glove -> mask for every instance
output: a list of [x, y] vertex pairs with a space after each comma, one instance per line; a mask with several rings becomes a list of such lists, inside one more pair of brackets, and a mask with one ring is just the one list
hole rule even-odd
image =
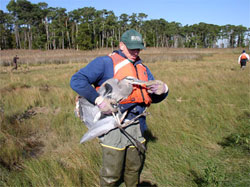
[[117, 102], [113, 99], [103, 98], [105, 97], [100, 96], [96, 98], [95, 103], [98, 107], [100, 109], [101, 113], [106, 114], [111, 114], [113, 112], [117, 112], [117, 109], [112, 106], [112, 104], [116, 104]]
[[168, 90], [168, 86], [163, 82], [159, 80], [154, 80], [152, 81], [148, 81], [150, 82], [146, 83], [147, 88], [148, 88], [147, 92], [151, 94], [161, 95], [162, 94], [166, 93]]

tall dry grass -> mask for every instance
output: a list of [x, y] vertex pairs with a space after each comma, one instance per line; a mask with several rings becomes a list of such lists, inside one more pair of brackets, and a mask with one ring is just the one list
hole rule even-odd
[[19, 59], [18, 60], [19, 64], [33, 65], [50, 64], [60, 64], [71, 63], [75, 63], [80, 62], [78, 63], [86, 62], [86, 63], [92, 60], [96, 57], [96, 55], [100, 56], [108, 54], [111, 51], [107, 49], [102, 49], [104, 50], [83, 51], [69, 50], [52, 50], [48, 51], [34, 50], [8, 50], [0, 51], [0, 66], [7, 66], [11, 65], [14, 55], [18, 55]]
[[[168, 84], [170, 91], [168, 98], [164, 101], [149, 108], [148, 125], [150, 130], [146, 163], [142, 173], [142, 181], [148, 181], [159, 186], [249, 186], [249, 129], [250, 112], [249, 65], [246, 70], [241, 71], [236, 61], [242, 49], [147, 49], [141, 53], [141, 57], [157, 79], [161, 79]], [[88, 129], [73, 114], [75, 94], [69, 86], [70, 77], [82, 67], [86, 65], [88, 54], [90, 59], [96, 56], [108, 54], [109, 51], [93, 51], [81, 52], [64, 50], [51, 52], [35, 51], [31, 55], [30, 51], [1, 51], [1, 61], [3, 56], [11, 60], [12, 56], [18, 52], [25, 65], [21, 65], [17, 71], [11, 71], [11, 67], [5, 66], [0, 66], [0, 147], [0, 186], [99, 186], [99, 170], [101, 166], [101, 150], [96, 139], [82, 145], [78, 144], [81, 137]], [[51, 64], [33, 66], [29, 61], [33, 54], [33, 58], [51, 59]], [[63, 64], [53, 64], [57, 60], [66, 60]], [[79, 61], [75, 60], [70, 63], [66, 59], [73, 59], [78, 55]]]
[[[87, 63], [93, 59], [97, 56], [101, 56], [106, 55], [112, 52], [111, 49], [100, 49], [102, 50], [97, 49], [97, 50], [88, 51], [64, 50], [52, 50], [48, 51], [34, 50], [6, 50], [0, 51], [0, 66], [10, 66], [13, 60], [13, 58], [16, 54], [19, 57], [18, 62], [20, 64], [30, 65], [53, 64], [81, 63]], [[162, 61], [187, 61], [199, 59], [200, 61], [204, 55], [210, 55], [214, 53], [234, 53], [238, 54], [240, 49], [192, 49], [184, 48], [186, 49], [158, 48], [148, 48], [142, 51], [141, 54], [142, 59], [146, 59], [149, 62], [155, 62], [158, 57]]]

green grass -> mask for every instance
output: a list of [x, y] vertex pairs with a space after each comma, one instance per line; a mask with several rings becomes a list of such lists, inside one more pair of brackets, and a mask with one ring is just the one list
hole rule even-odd
[[[147, 119], [148, 124], [151, 134], [151, 138], [147, 145], [148, 149], [145, 166], [142, 173], [141, 180], [160, 186], [250, 186], [249, 178], [250, 166], [249, 158], [250, 148], [250, 87], [249, 83], [250, 67], [248, 63], [246, 70], [240, 71], [237, 59], [241, 50], [192, 50], [179, 49], [174, 51], [162, 49], [158, 52], [154, 49], [143, 52], [142, 57], [156, 78], [162, 80], [168, 84], [170, 90], [168, 98], [161, 103], [152, 105], [149, 109], [150, 114]], [[69, 81], [72, 75], [87, 63], [68, 63], [64, 64], [37, 65], [18, 69], [17, 71], [11, 72], [9, 67], [1, 67], [0, 72], [0, 170], [0, 186], [99, 186], [99, 172], [101, 165], [101, 150], [97, 139], [93, 140], [82, 145], [79, 144], [80, 138], [88, 130], [74, 115], [74, 100], [76, 95], [69, 86]]]

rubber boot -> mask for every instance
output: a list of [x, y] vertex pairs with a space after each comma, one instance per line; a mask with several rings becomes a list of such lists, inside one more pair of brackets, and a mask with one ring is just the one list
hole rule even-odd
[[100, 177], [100, 186], [103, 187], [107, 187], [116, 186], [117, 183], [121, 177], [123, 166], [124, 162], [125, 150], [118, 150], [102, 146], [102, 167]]
[[140, 176], [140, 173], [144, 162], [145, 154], [140, 154], [136, 148], [134, 147], [128, 147], [126, 153], [125, 169], [124, 176], [124, 181], [126, 185], [126, 187], [135, 187], [138, 185]]

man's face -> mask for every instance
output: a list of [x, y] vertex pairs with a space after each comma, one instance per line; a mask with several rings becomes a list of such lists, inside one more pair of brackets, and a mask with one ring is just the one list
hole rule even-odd
[[128, 49], [124, 43], [122, 42], [120, 42], [120, 48], [124, 54], [128, 59], [133, 61], [134, 62], [137, 58], [140, 52], [140, 49]]

